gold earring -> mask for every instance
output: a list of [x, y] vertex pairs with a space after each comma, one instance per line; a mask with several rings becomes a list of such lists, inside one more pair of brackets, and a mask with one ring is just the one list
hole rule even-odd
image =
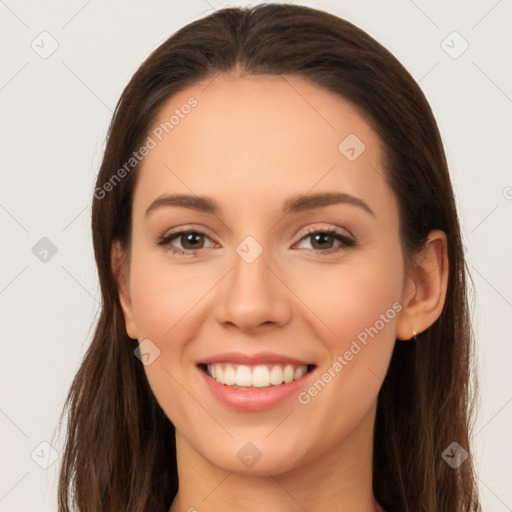
[[417, 332], [413, 330], [411, 330], [413, 337], [412, 335], [412, 339], [416, 340]]

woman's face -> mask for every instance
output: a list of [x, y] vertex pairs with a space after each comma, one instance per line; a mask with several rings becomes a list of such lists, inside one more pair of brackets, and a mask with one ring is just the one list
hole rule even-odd
[[233, 472], [281, 473], [313, 461], [326, 454], [369, 453], [378, 392], [388, 368], [404, 298], [405, 274], [399, 236], [398, 205], [385, 179], [382, 148], [378, 136], [349, 102], [303, 80], [272, 76], [240, 77], [225, 74], [187, 89], [168, 101], [152, 125], [134, 196], [129, 280], [123, 302], [128, 332], [139, 340], [149, 383], [159, 404], [176, 428], [180, 444], [208, 464]]

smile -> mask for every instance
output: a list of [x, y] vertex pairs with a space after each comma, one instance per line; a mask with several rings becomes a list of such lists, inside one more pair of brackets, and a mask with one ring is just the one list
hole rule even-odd
[[243, 412], [253, 412], [264, 411], [279, 406], [302, 391], [314, 376], [317, 365], [281, 354], [269, 353], [247, 354], [236, 352], [228, 352], [212, 356], [196, 362], [200, 380], [204, 383], [212, 398], [230, 409], [234, 409]]

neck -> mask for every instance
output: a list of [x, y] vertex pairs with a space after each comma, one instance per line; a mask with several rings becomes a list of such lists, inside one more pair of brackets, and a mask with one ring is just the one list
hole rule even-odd
[[179, 490], [169, 512], [211, 512], [221, 510], [236, 510], [242, 512], [297, 512], [306, 510], [310, 512], [384, 512], [374, 498], [372, 488], [372, 461], [374, 408], [364, 420], [339, 442], [335, 448], [306, 461], [289, 471], [277, 474], [267, 471], [257, 475], [227, 471], [216, 466], [199, 454], [188, 442], [180, 432], [176, 430], [176, 442], [179, 483]]

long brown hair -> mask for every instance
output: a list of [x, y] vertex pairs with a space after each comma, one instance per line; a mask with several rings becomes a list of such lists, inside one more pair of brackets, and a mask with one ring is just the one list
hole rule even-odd
[[[68, 411], [68, 424], [59, 482], [59, 511], [102, 512], [167, 512], [178, 489], [174, 428], [156, 401], [139, 360], [133, 355], [138, 343], [127, 336], [110, 257], [113, 242], [118, 239], [126, 250], [130, 246], [132, 200], [137, 174], [136, 165], [115, 182], [111, 179], [146, 138], [153, 119], [166, 100], [189, 86], [235, 68], [249, 74], [287, 75], [303, 78], [352, 102], [378, 133], [384, 145], [386, 177], [399, 202], [401, 242], [406, 258], [422, 248], [431, 229], [442, 229], [447, 235], [450, 267], [446, 303], [438, 320], [412, 343], [397, 340], [389, 369], [379, 394], [374, 437], [373, 488], [377, 501], [388, 511], [423, 512], [470, 512], [478, 509], [478, 496], [469, 441], [476, 384], [471, 365], [473, 354], [467, 299], [466, 269], [455, 203], [444, 151], [438, 128], [428, 103], [419, 86], [393, 55], [362, 30], [331, 14], [307, 7], [287, 4], [263, 4], [251, 8], [225, 8], [180, 29], [151, 54], [140, 67], [123, 92], [114, 112], [92, 206], [92, 233], [102, 297], [101, 311], [92, 341], [69, 390], [62, 414]], [[455, 441], [470, 455], [455, 469], [441, 455]]]

